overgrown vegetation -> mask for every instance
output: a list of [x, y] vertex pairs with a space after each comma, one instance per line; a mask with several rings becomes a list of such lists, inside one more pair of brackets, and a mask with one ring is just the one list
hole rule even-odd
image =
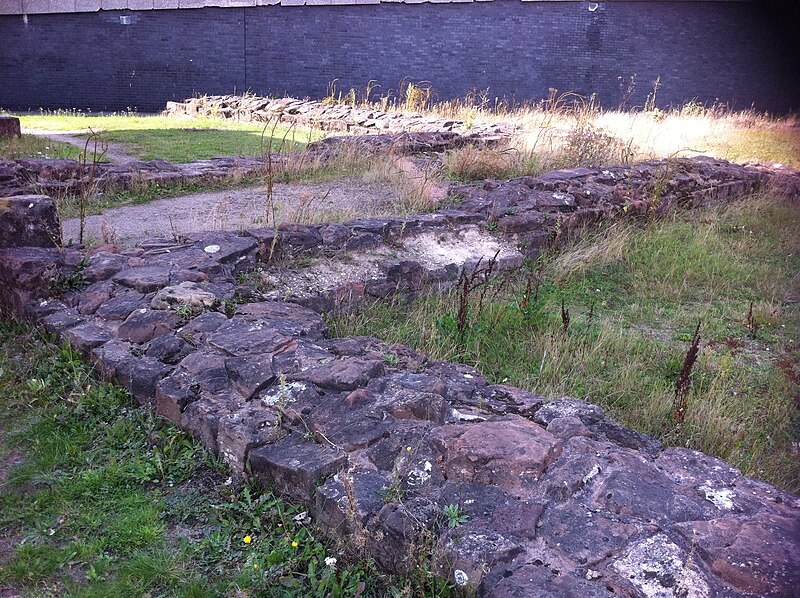
[[0, 158], [14, 159], [35, 158], [57, 158], [78, 159], [81, 153], [80, 149], [73, 145], [34, 135], [24, 134], [20, 137], [0, 137]]
[[299, 506], [288, 505], [255, 484], [233, 482], [226, 467], [185, 433], [156, 416], [151, 409], [139, 409], [123, 390], [95, 379], [86, 363], [68, 347], [59, 348], [26, 327], [0, 322], [0, 540], [0, 590], [11, 595], [94, 597], [104, 596], [257, 597], [449, 596], [449, 585], [431, 575], [430, 553], [420, 555], [419, 565], [405, 578], [391, 578], [379, 573], [369, 560], [353, 561], [324, 539]]
[[373, 80], [363, 90], [353, 89], [346, 93], [334, 89], [324, 101], [362, 107], [404, 111], [412, 110], [435, 116], [462, 121], [469, 128], [480, 124], [504, 121], [515, 126], [518, 132], [503, 146], [455, 153], [447, 158], [445, 173], [455, 179], [502, 178], [509, 176], [536, 175], [556, 168], [595, 167], [638, 160], [704, 154], [741, 162], [748, 161], [775, 162], [800, 168], [800, 137], [795, 116], [780, 118], [750, 110], [734, 110], [723, 104], [706, 105], [693, 99], [665, 110], [658, 107], [657, 96], [661, 83], [660, 79], [653, 81], [643, 106], [630, 103], [631, 93], [638, 83], [633, 76], [620, 81], [620, 100], [617, 109], [600, 108], [593, 96], [586, 97], [551, 89], [548, 97], [540, 101], [516, 102], [492, 96], [489, 90], [475, 91], [459, 99], [436, 101], [435, 84], [403, 80], [397, 89], [382, 90]]
[[[456, 359], [475, 366], [494, 383], [503, 382], [524, 387], [547, 397], [574, 396], [599, 404], [622, 423], [674, 445], [686, 446], [721, 457], [749, 474], [793, 491], [800, 491], [799, 422], [800, 312], [796, 304], [797, 274], [800, 269], [800, 215], [796, 206], [762, 198], [748, 198], [726, 208], [677, 214], [670, 220], [638, 226], [618, 224], [594, 234], [561, 253], [543, 256], [536, 264], [528, 264], [529, 274], [494, 275], [491, 290], [482, 289], [467, 300], [468, 319], [461, 329], [455, 324], [464, 302], [461, 285], [446, 297], [425, 297], [411, 304], [382, 302], [332, 322], [335, 335], [373, 335], [391, 342], [406, 343], [437, 358]], [[702, 321], [702, 342], [682, 401], [681, 426], [675, 419], [676, 385], [698, 322]]]

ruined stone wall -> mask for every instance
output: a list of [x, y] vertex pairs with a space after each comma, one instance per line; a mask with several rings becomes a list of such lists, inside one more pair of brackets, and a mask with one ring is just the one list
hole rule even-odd
[[46, 14], [61, 5], [55, 0], [4, 2], [5, 16], [0, 15], [0, 107], [19, 110], [62, 107], [98, 110], [161, 110], [168, 100], [178, 101], [196, 94], [224, 94], [251, 90], [259, 94], [323, 97], [334, 79], [339, 90], [362, 86], [372, 79], [381, 85], [378, 94], [397, 89], [401, 80], [429, 81], [440, 99], [460, 97], [472, 90], [489, 89], [488, 98], [538, 99], [547, 96], [549, 88], [597, 95], [604, 105], [616, 107], [621, 99], [619, 78], [638, 77], [631, 104], [642, 105], [655, 77], [661, 77], [660, 105], [692, 100], [729, 102], [736, 107], [780, 111], [798, 108], [796, 64], [792, 59], [793, 32], [779, 28], [792, 22], [787, 14], [774, 12], [773, 3], [712, 1], [538, 1], [504, 0], [458, 3], [404, 3], [253, 6], [254, 2], [214, 2], [220, 6], [183, 10], [140, 10], [156, 3], [106, 2], [87, 4], [76, 0], [65, 4], [87, 12]]
[[[342, 225], [297, 225], [238, 233], [200, 232], [180, 242], [147, 242], [136, 248], [58, 249], [53, 239], [55, 208], [50, 198], [20, 195], [0, 202], [0, 302], [8, 313], [33, 320], [92, 359], [101, 375], [124, 386], [138, 401], [191, 432], [204, 445], [222, 455], [235, 474], [254, 475], [288, 499], [304, 503], [314, 523], [352, 549], [364, 549], [386, 570], [402, 572], [409, 569], [423, 529], [435, 546], [439, 572], [456, 584], [473, 586], [480, 597], [503, 598], [534, 595], [598, 598], [796, 596], [800, 581], [800, 498], [747, 477], [720, 460], [680, 447], [669, 448], [610, 419], [598, 407], [570, 397], [551, 401], [517, 388], [491, 384], [472, 367], [431, 360], [412, 349], [364, 337], [329, 339], [320, 311], [330, 312], [345, 301], [420, 291], [425, 284], [454, 279], [467, 262], [430, 270], [419, 262], [385, 260], [378, 275], [367, 281], [342, 281], [343, 288], [289, 302], [267, 299], [240, 285], [237, 275], [260, 263], [269, 268], [273, 250], [331, 255], [390, 242], [395, 251], [407, 239], [433, 231], [484, 228], [487, 219], [522, 252], [588, 222], [723, 202], [768, 184], [794, 198], [800, 190], [800, 171], [736, 165], [706, 157], [598, 170], [576, 169], [453, 189], [463, 200], [432, 214], [349, 222]], [[467, 520], [453, 529], [442, 523], [442, 507], [457, 503]], [[521, 255], [509, 256], [507, 267], [520, 267]], [[662, 192], [657, 205], [649, 201], [656, 184]]]

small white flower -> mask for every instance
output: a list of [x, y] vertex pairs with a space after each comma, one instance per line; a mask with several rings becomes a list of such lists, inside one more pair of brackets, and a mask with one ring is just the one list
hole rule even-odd
[[325, 560], [325, 565], [329, 567], [333, 567], [337, 564], [337, 559], [333, 557], [326, 557]]

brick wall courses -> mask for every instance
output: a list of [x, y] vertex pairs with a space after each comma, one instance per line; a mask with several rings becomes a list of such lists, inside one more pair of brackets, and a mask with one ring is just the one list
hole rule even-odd
[[[332, 81], [344, 92], [375, 79], [380, 94], [397, 89], [402, 79], [430, 82], [439, 99], [462, 97], [471, 90], [487, 90], [492, 101], [496, 96], [521, 100], [546, 98], [550, 87], [583, 94], [597, 93], [600, 101], [611, 108], [620, 103], [620, 77], [626, 80], [635, 73], [637, 84], [630, 103], [642, 106], [654, 80], [663, 82], [658, 98], [662, 106], [692, 100], [709, 103], [719, 100], [740, 109], [755, 106], [775, 113], [799, 108], [799, 77], [790, 35], [775, 23], [791, 21], [753, 1], [490, 2], [269, 7], [274, 0], [214, 0], [216, 6], [182, 11], [177, 6], [199, 5], [213, 0], [36, 0], [42, 13], [60, 7], [90, 12], [98, 2], [106, 8], [93, 12], [15, 15], [23, 0], [3, 2], [0, 9], [0, 107], [17, 110], [60, 107], [115, 111], [135, 106], [141, 111], [160, 111], [166, 103], [199, 94], [223, 94], [250, 90], [259, 94], [323, 97]], [[114, 6], [172, 8], [173, 10], [114, 10]]]

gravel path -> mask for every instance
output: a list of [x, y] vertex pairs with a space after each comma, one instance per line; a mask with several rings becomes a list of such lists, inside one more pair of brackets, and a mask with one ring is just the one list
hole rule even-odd
[[[85, 238], [86, 243], [111, 242], [130, 246], [145, 238], [160, 237], [171, 239], [181, 234], [209, 230], [237, 230], [266, 226], [264, 218], [266, 199], [265, 187], [199, 193], [157, 200], [146, 204], [108, 209], [103, 214], [86, 217]], [[394, 200], [394, 191], [388, 184], [373, 182], [366, 182], [360, 179], [345, 178], [323, 183], [274, 184], [273, 196], [277, 212], [277, 221], [309, 223], [338, 222], [356, 218], [389, 214]], [[63, 235], [65, 243], [78, 240], [79, 220], [74, 218], [63, 221]]]

